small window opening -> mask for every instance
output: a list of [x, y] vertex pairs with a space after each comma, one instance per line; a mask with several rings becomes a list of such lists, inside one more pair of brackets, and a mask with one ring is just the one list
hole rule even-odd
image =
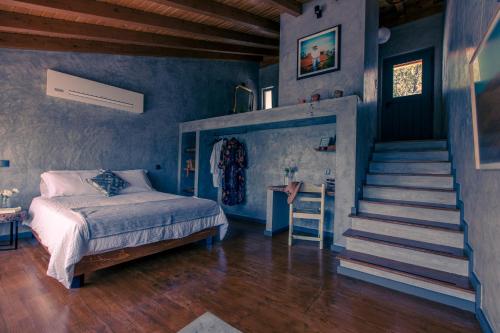
[[262, 108], [265, 109], [269, 109], [273, 108], [273, 87], [262, 88]]
[[413, 61], [399, 64], [393, 66], [393, 97], [402, 97], [414, 95], [422, 94], [422, 73], [423, 63], [422, 59]]

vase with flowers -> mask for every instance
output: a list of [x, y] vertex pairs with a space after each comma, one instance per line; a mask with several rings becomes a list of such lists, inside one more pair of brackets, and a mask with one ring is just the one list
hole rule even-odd
[[287, 185], [293, 181], [294, 175], [297, 170], [297, 167], [293, 166], [294, 167], [290, 166], [284, 168], [284, 185]]
[[17, 188], [13, 188], [11, 189], [6, 189], [0, 190], [0, 208], [10, 208], [11, 205], [10, 200], [12, 197], [19, 193], [19, 191]]

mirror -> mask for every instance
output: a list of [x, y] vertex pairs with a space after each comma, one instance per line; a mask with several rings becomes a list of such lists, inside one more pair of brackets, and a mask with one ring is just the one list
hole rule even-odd
[[234, 93], [233, 113], [241, 113], [246, 112], [253, 111], [254, 95], [253, 91], [249, 88], [244, 85], [246, 84], [241, 84], [237, 86], [236, 85]]

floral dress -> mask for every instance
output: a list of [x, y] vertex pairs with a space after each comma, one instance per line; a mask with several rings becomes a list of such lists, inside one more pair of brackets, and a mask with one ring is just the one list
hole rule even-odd
[[223, 204], [231, 206], [243, 203], [245, 196], [245, 177], [244, 170], [247, 165], [247, 161], [245, 149], [245, 146], [236, 139], [234, 138], [229, 140], [225, 140], [221, 151], [221, 155], [219, 164], [219, 168], [223, 170], [222, 183], [222, 200]]

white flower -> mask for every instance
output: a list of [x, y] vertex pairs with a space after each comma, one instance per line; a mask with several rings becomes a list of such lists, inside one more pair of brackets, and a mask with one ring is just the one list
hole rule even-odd
[[0, 191], [0, 196], [5, 197], [11, 197], [15, 194], [19, 193], [19, 190], [16, 188], [12, 188], [14, 189], [4, 189]]

